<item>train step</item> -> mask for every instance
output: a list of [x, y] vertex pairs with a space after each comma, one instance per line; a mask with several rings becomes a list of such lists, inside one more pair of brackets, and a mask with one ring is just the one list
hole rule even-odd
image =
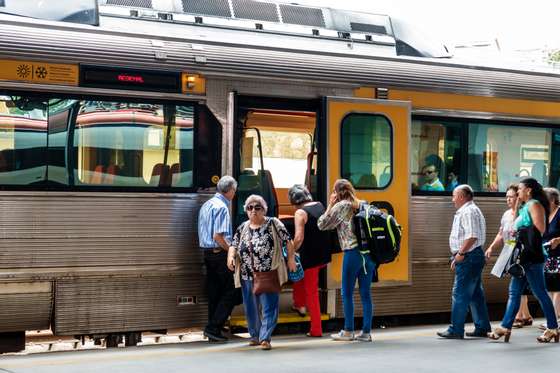
[[[278, 319], [278, 324], [285, 324], [305, 322], [309, 322], [311, 318], [307, 315], [302, 317], [295, 313], [280, 313]], [[230, 326], [239, 327], [247, 327], [247, 323], [245, 318], [242, 314], [238, 316], [232, 316], [229, 322]], [[321, 321], [329, 320], [330, 318], [328, 314], [321, 314]]]

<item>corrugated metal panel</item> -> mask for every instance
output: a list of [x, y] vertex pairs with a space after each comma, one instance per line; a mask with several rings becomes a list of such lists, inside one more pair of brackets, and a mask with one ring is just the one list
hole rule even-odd
[[[71, 335], [89, 333], [99, 333], [156, 330], [172, 328], [203, 326], [207, 319], [207, 300], [204, 293], [204, 274], [194, 273], [188, 276], [176, 276], [170, 274], [166, 276], [127, 278], [112, 278], [65, 280], [57, 280], [54, 329], [56, 335]], [[177, 305], [177, 296], [196, 297], [197, 303], [192, 305]]]
[[0, 195], [0, 229], [0, 269], [21, 268], [123, 266], [173, 264], [177, 265], [202, 264], [202, 258], [198, 249], [197, 234], [197, 213], [200, 206], [208, 196], [190, 195], [179, 196], [140, 194], [133, 195], [115, 194], [102, 194], [34, 193], [23, 192]]
[[[411, 198], [410, 219], [410, 236], [413, 237], [410, 242], [413, 260], [434, 259], [445, 259], [449, 257], [449, 243], [448, 239], [453, 221], [455, 210], [450, 196], [434, 197], [415, 196]], [[503, 212], [508, 208], [501, 198], [485, 198], [481, 197], [474, 200], [485, 216], [487, 230], [486, 241], [487, 246], [492, 242], [498, 230]]]
[[[167, 61], [158, 61], [154, 57], [157, 48], [151, 45], [149, 37], [142, 38], [100, 30], [66, 30], [44, 26], [39, 29], [26, 26], [14, 26], [6, 22], [0, 25], [0, 54], [5, 58], [35, 59], [42, 60], [148, 68], [163, 70], [183, 70], [200, 72], [209, 76], [237, 74], [263, 78], [270, 77], [290, 80], [311, 80], [345, 84], [355, 84], [393, 88], [443, 91], [484, 96], [538, 99], [553, 101], [560, 101], [560, 76], [534, 73], [523, 73], [492, 69], [465, 67], [422, 60], [413, 62], [396, 58], [350, 57], [342, 55], [311, 53], [270, 48], [252, 48], [224, 43], [215, 45], [201, 41], [168, 39], [166, 43]], [[203, 49], [194, 50], [185, 46], [186, 41], [203, 45]], [[194, 55], [207, 57], [204, 64], [195, 63]]]
[[42, 292], [40, 293], [0, 294], [0, 332], [10, 332], [30, 330], [43, 330], [49, 328], [53, 301], [52, 296], [52, 292]]

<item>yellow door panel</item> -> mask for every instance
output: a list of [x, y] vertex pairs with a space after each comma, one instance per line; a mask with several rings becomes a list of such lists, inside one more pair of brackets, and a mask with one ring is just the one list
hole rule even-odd
[[[379, 207], [394, 211], [394, 215], [403, 228], [403, 235], [399, 257], [395, 262], [381, 266], [379, 274], [381, 282], [386, 284], [395, 283], [399, 284], [408, 283], [410, 278], [410, 260], [408, 239], [409, 235], [409, 204], [410, 200], [409, 159], [410, 102], [352, 98], [346, 98], [328, 97], [327, 102], [327, 167], [328, 193], [332, 192], [332, 186], [337, 178], [350, 178], [355, 186], [360, 199], [375, 203]], [[374, 127], [381, 123], [390, 129], [391, 144], [386, 147], [391, 153], [391, 166], [385, 166], [381, 174], [372, 169], [371, 175], [352, 176], [351, 174], [342, 175], [341, 161], [342, 157], [342, 124], [347, 125], [351, 118], [362, 118], [376, 120]], [[339, 288], [341, 283], [342, 252], [333, 256], [333, 262], [329, 265], [328, 276], [328, 289]], [[348, 154], [353, 152], [351, 140], [346, 139], [346, 144], [350, 140]], [[356, 140], [364, 144], [358, 133]], [[376, 151], [372, 142], [371, 154]]]

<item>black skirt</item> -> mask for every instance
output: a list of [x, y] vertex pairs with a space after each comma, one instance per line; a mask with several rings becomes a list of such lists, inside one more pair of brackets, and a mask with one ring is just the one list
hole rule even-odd
[[545, 273], [546, 287], [549, 292], [560, 292], [560, 273]]

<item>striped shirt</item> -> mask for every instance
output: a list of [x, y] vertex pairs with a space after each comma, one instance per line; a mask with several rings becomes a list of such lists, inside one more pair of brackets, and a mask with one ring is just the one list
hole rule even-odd
[[483, 246], [485, 242], [486, 228], [485, 218], [479, 208], [475, 205], [473, 201], [469, 201], [458, 209], [455, 214], [452, 228], [449, 240], [450, 249], [453, 254], [457, 253], [459, 251], [465, 240], [472, 238], [476, 238], [475, 244], [465, 252], [469, 252], [478, 247]]
[[232, 228], [229, 209], [230, 201], [221, 194], [217, 192], [213, 197], [203, 204], [200, 210], [198, 218], [198, 229], [199, 247], [207, 249], [219, 248], [220, 246], [213, 238], [215, 234], [224, 234], [224, 239], [229, 243], [231, 242], [232, 234]]

